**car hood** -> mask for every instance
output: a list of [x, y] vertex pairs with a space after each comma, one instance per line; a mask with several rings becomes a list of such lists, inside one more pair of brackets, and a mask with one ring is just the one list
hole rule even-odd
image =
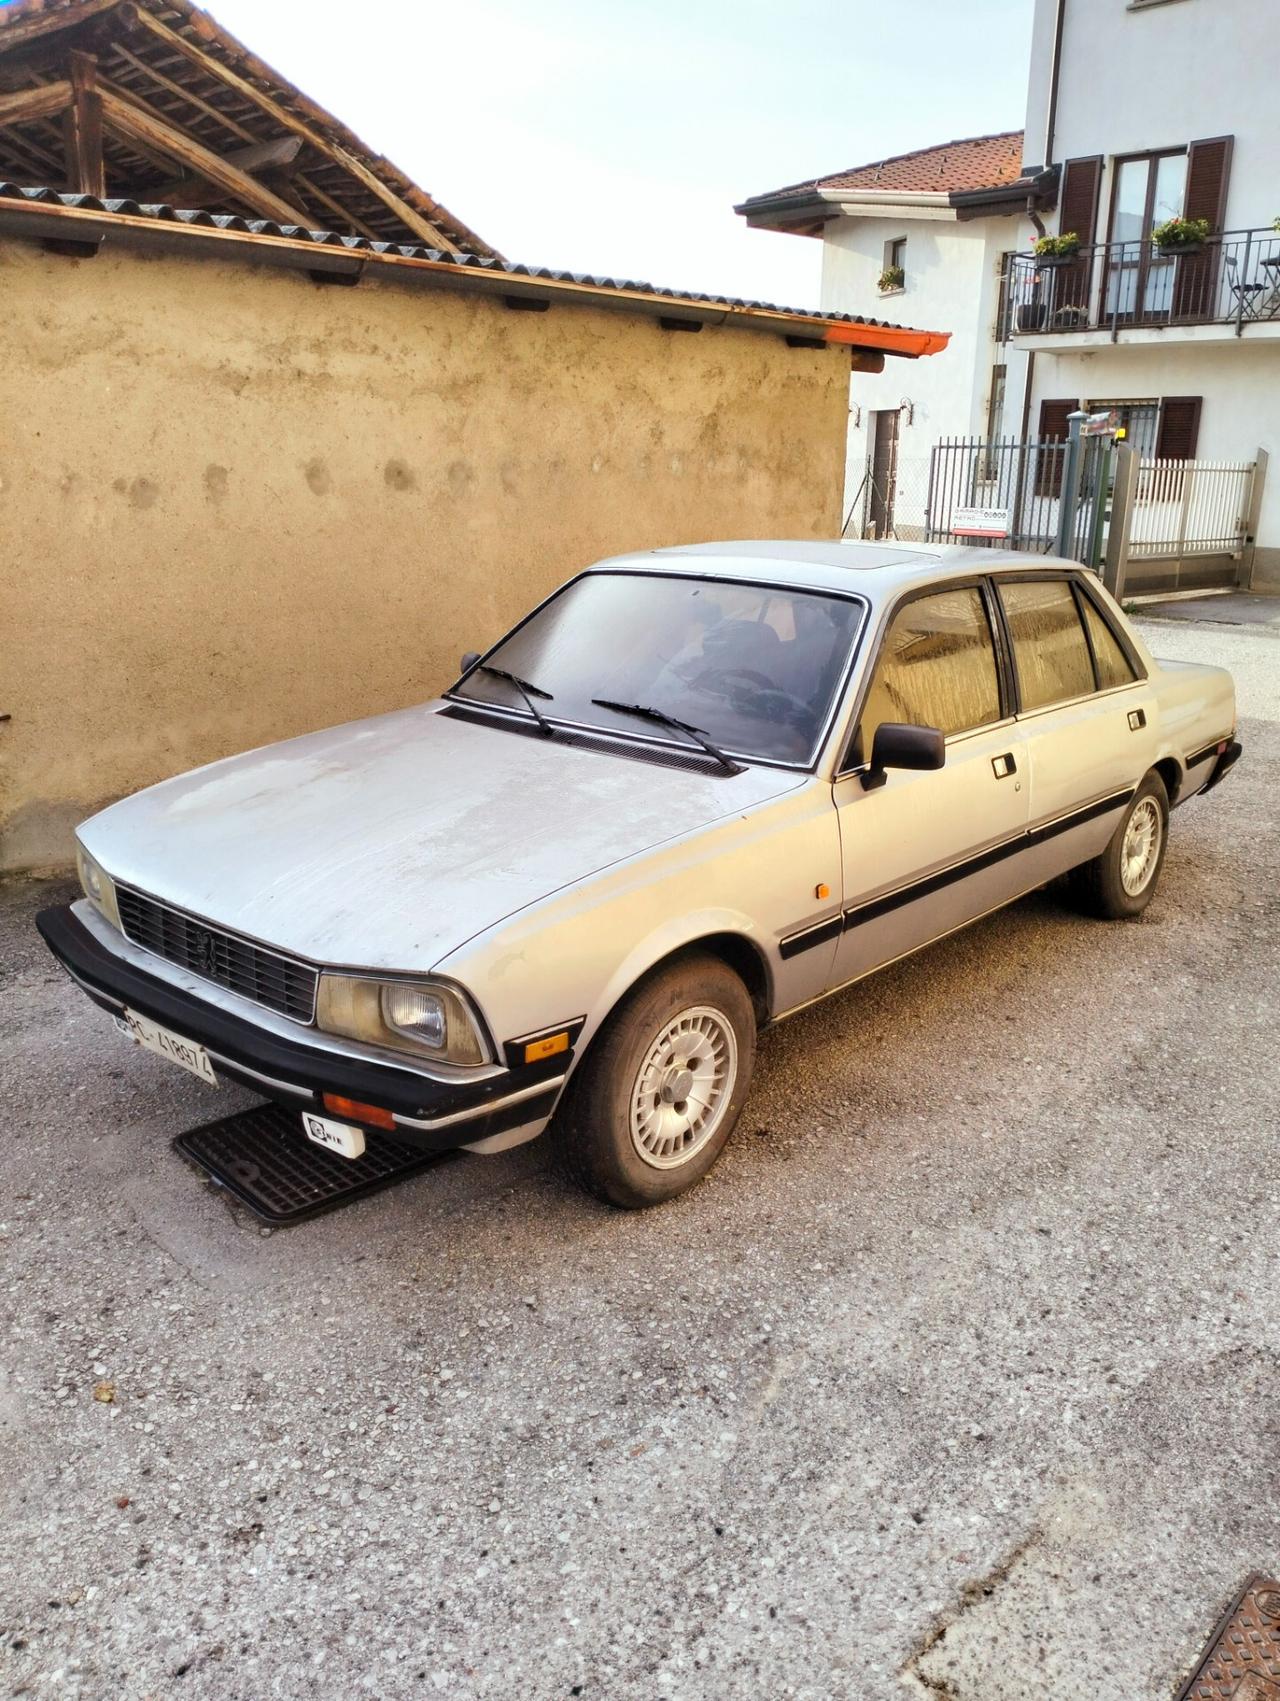
[[211, 922], [320, 963], [369, 968], [424, 970], [494, 923], [555, 891], [651, 847], [795, 788], [805, 776], [768, 768], [749, 768], [736, 776], [680, 768], [452, 717], [438, 702], [304, 736], [219, 762], [142, 791], [95, 816], [79, 830], [85, 847], [115, 879]]

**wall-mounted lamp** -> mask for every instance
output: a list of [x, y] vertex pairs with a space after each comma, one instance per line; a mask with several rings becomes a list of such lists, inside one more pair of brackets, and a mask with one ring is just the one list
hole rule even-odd
[[914, 404], [909, 398], [904, 398], [900, 401], [898, 410], [900, 414], [905, 412], [906, 416], [906, 423], [908, 427], [912, 426], [914, 422]]
[[862, 423], [862, 411], [861, 406], [855, 404], [850, 408], [851, 418], [851, 422], [854, 429], [861, 429]]

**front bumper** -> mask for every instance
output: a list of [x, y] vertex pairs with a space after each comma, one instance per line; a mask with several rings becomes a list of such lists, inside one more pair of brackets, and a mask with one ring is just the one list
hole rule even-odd
[[[441, 1080], [401, 1066], [326, 1049], [312, 1028], [310, 1044], [286, 1038], [175, 986], [110, 951], [67, 905], [42, 911], [36, 917], [37, 928], [57, 961], [96, 1004], [115, 1014], [127, 1007], [207, 1049], [215, 1071], [287, 1106], [327, 1114], [321, 1096], [327, 1092], [390, 1111], [396, 1120], [396, 1138], [431, 1151], [444, 1151], [471, 1144], [549, 1119], [567, 1072], [569, 1055], [471, 1082]], [[384, 1130], [362, 1123], [375, 1136]]]

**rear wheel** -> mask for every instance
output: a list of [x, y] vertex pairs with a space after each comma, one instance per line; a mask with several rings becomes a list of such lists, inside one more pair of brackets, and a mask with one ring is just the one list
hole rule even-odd
[[1106, 919], [1132, 919], [1144, 912], [1154, 892], [1163, 863], [1166, 846], [1169, 809], [1166, 788], [1157, 773], [1149, 773], [1138, 788], [1104, 853], [1073, 871], [1071, 878], [1072, 889], [1082, 909]]
[[610, 1017], [574, 1078], [553, 1130], [560, 1168], [588, 1191], [620, 1207], [637, 1208], [666, 1201], [688, 1190], [710, 1170], [727, 1141], [745, 1100], [753, 1067], [756, 1031], [751, 1000], [740, 978], [716, 957], [691, 954], [657, 971], [637, 986]]

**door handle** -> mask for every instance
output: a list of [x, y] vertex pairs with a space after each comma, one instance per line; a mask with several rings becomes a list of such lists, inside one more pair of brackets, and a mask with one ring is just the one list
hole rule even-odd
[[1146, 725], [1145, 709], [1139, 708], [1128, 712], [1128, 724], [1131, 731], [1142, 730]]
[[1000, 779], [1010, 776], [1018, 772], [1014, 755], [1010, 752], [992, 758], [992, 768], [996, 778]]

